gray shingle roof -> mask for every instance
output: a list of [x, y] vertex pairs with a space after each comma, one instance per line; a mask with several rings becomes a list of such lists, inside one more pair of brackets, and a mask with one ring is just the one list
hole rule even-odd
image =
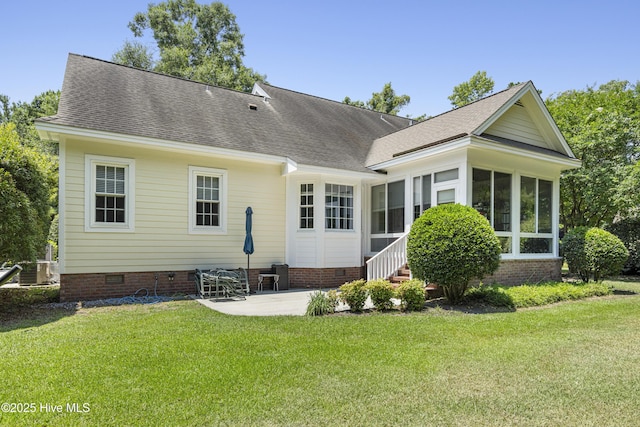
[[481, 126], [520, 90], [524, 84], [520, 84], [467, 105], [428, 119], [409, 128], [380, 138], [374, 142], [366, 161], [366, 166], [372, 166], [392, 159], [397, 156], [458, 138], [466, 135], [470, 135]]
[[[264, 84], [259, 85], [271, 96], [267, 103], [262, 97], [128, 67], [71, 53], [68, 59], [58, 114], [41, 120], [54, 124], [107, 132], [183, 142], [256, 153], [289, 157], [300, 164], [366, 172], [365, 159], [374, 140], [407, 127], [411, 123], [408, 119], [387, 115]], [[249, 104], [255, 105], [257, 109], [249, 109]]]

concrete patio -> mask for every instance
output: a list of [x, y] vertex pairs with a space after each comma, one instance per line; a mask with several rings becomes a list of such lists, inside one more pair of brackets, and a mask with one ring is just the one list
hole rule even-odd
[[317, 290], [301, 289], [283, 291], [263, 291], [248, 295], [245, 300], [217, 299], [207, 299], [199, 298], [196, 300], [205, 306], [222, 313], [231, 315], [256, 316], [295, 315], [301, 316], [305, 314], [307, 305], [311, 294]]
[[[196, 300], [205, 306], [222, 313], [231, 315], [250, 316], [266, 316], [289, 315], [301, 316], [305, 315], [307, 307], [311, 294], [317, 291], [317, 289], [294, 289], [285, 291], [261, 291], [247, 296], [245, 300], [217, 299], [208, 299], [196, 298]], [[372, 306], [369, 298], [364, 308], [368, 308]], [[337, 310], [348, 308], [342, 305]], [[326, 292], [327, 288], [322, 290]]]

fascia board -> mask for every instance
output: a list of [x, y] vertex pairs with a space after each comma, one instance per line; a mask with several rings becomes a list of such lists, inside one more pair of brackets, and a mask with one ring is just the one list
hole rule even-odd
[[295, 174], [309, 174], [324, 175], [348, 177], [359, 179], [375, 179], [379, 178], [380, 174], [376, 172], [362, 172], [318, 166], [310, 165], [298, 164], [296, 170], [290, 173]]
[[421, 150], [397, 157], [393, 159], [374, 165], [369, 166], [369, 169], [376, 171], [388, 169], [388, 168], [401, 165], [428, 157], [456, 150], [468, 146], [470, 142], [470, 136], [466, 136], [460, 139], [428, 147]]
[[477, 136], [472, 138], [470, 143], [470, 147], [499, 152], [518, 155], [524, 157], [539, 160], [543, 160], [562, 166], [567, 166], [563, 169], [573, 169], [581, 167], [582, 163], [580, 160], [573, 158], [563, 158], [518, 148], [502, 146], [497, 144], [493, 141]]
[[284, 156], [278, 156], [235, 150], [191, 143], [165, 140], [122, 134], [65, 126], [57, 125], [49, 123], [40, 122], [35, 126], [40, 134], [46, 135], [55, 141], [59, 141], [61, 137], [70, 136], [97, 139], [110, 143], [121, 144], [135, 144], [152, 148], [160, 149], [166, 151], [183, 152], [190, 152], [264, 163], [269, 163], [278, 164], [287, 163], [288, 158]]

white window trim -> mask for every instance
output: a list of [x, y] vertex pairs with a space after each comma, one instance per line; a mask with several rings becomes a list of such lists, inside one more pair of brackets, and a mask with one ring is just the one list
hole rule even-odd
[[[85, 157], [85, 232], [135, 232], [135, 159], [130, 159], [87, 154]], [[95, 221], [96, 165], [124, 167], [125, 171], [126, 188], [125, 193], [125, 223], [104, 223]]]
[[[226, 170], [202, 167], [194, 166], [189, 166], [189, 205], [188, 209], [189, 221], [189, 234], [227, 234], [227, 216], [228, 206], [227, 195], [228, 173]], [[220, 226], [200, 226], [196, 225], [195, 217], [196, 187], [197, 175], [216, 177], [220, 179], [220, 194], [219, 198], [220, 208]]]
[[[316, 192], [317, 186], [315, 182], [309, 182], [305, 181], [297, 183], [298, 187], [297, 210], [298, 219], [297, 223], [298, 231], [304, 232], [315, 231], [317, 223], [316, 202], [317, 198]], [[311, 217], [314, 226], [305, 228], [301, 227], [302, 216], [301, 214], [301, 210], [302, 206], [313, 209], [313, 214]], [[301, 205], [302, 189], [302, 185], [310, 185], [314, 187], [310, 194], [313, 198], [314, 203], [305, 205]], [[307, 186], [307, 195], [309, 195], [308, 188]]]
[[[325, 181], [322, 185], [322, 207], [323, 215], [322, 219], [323, 223], [323, 228], [325, 233], [355, 233], [357, 225], [356, 222], [356, 201], [358, 196], [357, 191], [357, 186], [353, 184], [341, 184], [329, 181]], [[352, 188], [352, 202], [353, 206], [351, 207], [353, 215], [352, 218], [352, 228], [328, 228], [326, 222], [327, 217], [326, 214], [326, 185], [347, 186]], [[314, 224], [315, 226], [315, 219]]]

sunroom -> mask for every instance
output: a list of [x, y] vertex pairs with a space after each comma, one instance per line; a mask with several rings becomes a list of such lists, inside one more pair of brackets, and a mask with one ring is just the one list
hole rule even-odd
[[[457, 110], [435, 118], [432, 124], [427, 123], [377, 141], [373, 150], [386, 151], [385, 155], [369, 156], [377, 162], [371, 169], [384, 173], [384, 178], [370, 184], [364, 191], [370, 214], [363, 219], [366, 232], [363, 251], [370, 258], [367, 262], [367, 278], [389, 277], [406, 262], [406, 236], [414, 220], [429, 207], [449, 203], [458, 203], [474, 207], [491, 223], [502, 245], [502, 259], [509, 262], [513, 269], [526, 270], [530, 267], [549, 275], [550, 268], [559, 273], [559, 227], [560, 174], [564, 170], [579, 167], [580, 162], [574, 157], [532, 86], [529, 82], [519, 91], [513, 91], [501, 105], [488, 106], [483, 120], [477, 118], [485, 101], [480, 101], [468, 109], [476, 108], [475, 114], [463, 115]], [[437, 122], [447, 122], [446, 115], [457, 115], [458, 122], [467, 120], [471, 126], [465, 133], [452, 128], [453, 136], [447, 138]], [[443, 139], [433, 140], [431, 133], [437, 133]], [[524, 272], [535, 279], [537, 271]], [[501, 281], [512, 282], [516, 279], [500, 277]], [[530, 260], [540, 261], [535, 263], [516, 263]]]

